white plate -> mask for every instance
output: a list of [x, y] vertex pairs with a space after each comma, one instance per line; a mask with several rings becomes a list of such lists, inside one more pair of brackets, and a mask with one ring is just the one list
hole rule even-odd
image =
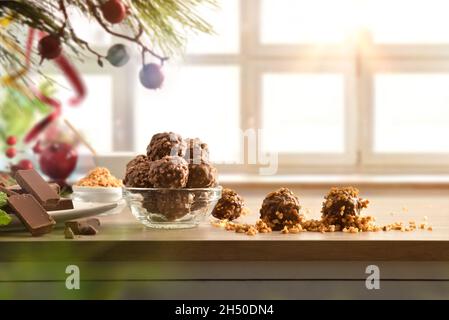
[[[74, 209], [66, 210], [55, 211], [49, 212], [49, 215], [53, 217], [57, 224], [63, 223], [69, 220], [84, 218], [104, 213], [117, 207], [118, 203], [90, 203], [74, 201]], [[1, 226], [0, 231], [12, 231], [25, 230], [24, 226], [18, 218], [14, 215], [9, 215], [12, 217], [12, 221], [6, 226]]]

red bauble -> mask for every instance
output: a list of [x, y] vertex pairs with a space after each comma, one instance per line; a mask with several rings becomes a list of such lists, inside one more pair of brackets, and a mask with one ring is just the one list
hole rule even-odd
[[16, 144], [17, 142], [17, 138], [14, 136], [10, 136], [8, 137], [7, 138], [6, 143], [10, 146], [12, 146]]
[[52, 143], [46, 147], [40, 154], [39, 162], [42, 172], [51, 178], [55, 180], [65, 180], [73, 172], [76, 167], [78, 156], [76, 151], [70, 144], [64, 143]]
[[17, 165], [17, 168], [20, 170], [26, 170], [33, 169], [33, 165], [31, 161], [27, 159], [21, 159]]
[[6, 149], [5, 154], [8, 158], [13, 158], [15, 157], [17, 152], [15, 148], [13, 147], [8, 147], [10, 148]]
[[126, 16], [127, 12], [127, 7], [123, 4], [121, 0], [109, 0], [102, 4], [100, 8], [102, 12], [104, 19], [113, 24], [119, 23], [123, 21]]
[[40, 141], [37, 141], [33, 147], [32, 149], [35, 154], [38, 154], [42, 152], [42, 148], [41, 143]]
[[38, 49], [40, 55], [41, 55], [42, 59], [55, 59], [61, 54], [62, 50], [61, 42], [59, 38], [59, 37], [52, 35], [48, 35], [39, 40]]

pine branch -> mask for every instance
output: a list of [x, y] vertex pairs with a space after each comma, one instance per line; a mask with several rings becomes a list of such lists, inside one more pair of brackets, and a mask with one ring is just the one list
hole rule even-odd
[[[76, 34], [71, 24], [67, 11], [68, 7], [75, 7], [86, 17], [94, 20], [107, 32], [115, 36], [137, 44], [141, 48], [142, 54], [149, 53], [163, 62], [167, 56], [180, 51], [184, 45], [188, 32], [212, 33], [212, 28], [197, 12], [199, 7], [204, 5], [215, 6], [215, 0], [122, 0], [129, 8], [129, 13], [121, 26], [128, 28], [132, 36], [112, 30], [111, 26], [103, 17], [98, 7], [106, 0], [18, 0], [12, 1], [0, 0], [0, 17], [9, 17], [12, 23], [6, 29], [0, 26], [0, 33], [12, 41], [16, 41], [23, 48], [24, 44], [13, 36], [14, 32], [26, 26], [51, 34], [59, 35], [67, 48], [76, 54], [83, 52], [89, 52], [95, 55], [99, 61], [105, 56], [92, 49], [91, 45]], [[6, 69], [12, 66], [20, 66], [21, 60], [0, 41], [0, 66]]]

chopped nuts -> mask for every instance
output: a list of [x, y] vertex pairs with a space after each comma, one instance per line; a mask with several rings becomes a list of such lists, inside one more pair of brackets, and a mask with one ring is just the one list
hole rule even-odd
[[123, 185], [122, 181], [114, 177], [107, 168], [97, 167], [88, 173], [88, 175], [76, 183], [77, 186], [96, 187], [120, 187]]

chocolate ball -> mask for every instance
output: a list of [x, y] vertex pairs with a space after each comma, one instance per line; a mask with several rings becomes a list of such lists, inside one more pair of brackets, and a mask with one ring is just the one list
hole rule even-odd
[[172, 132], [165, 132], [156, 134], [152, 137], [151, 141], [147, 148], [147, 155], [150, 161], [159, 160], [166, 156], [177, 156], [184, 157], [186, 150], [186, 144], [180, 135]]
[[187, 138], [189, 139], [185, 139], [185, 142], [187, 147], [185, 155], [185, 159], [187, 160], [189, 164], [193, 163], [198, 164], [202, 162], [208, 162], [209, 160], [209, 152], [208, 145], [200, 140], [199, 138]]
[[185, 159], [181, 157], [177, 156], [166, 156], [161, 159], [151, 163], [149, 175], [151, 184], [157, 188], [184, 188], [187, 184], [189, 172], [188, 165]]
[[161, 190], [157, 195], [156, 199], [158, 211], [158, 213], [163, 216], [163, 220], [170, 221], [176, 220], [181, 218], [191, 212], [191, 208], [194, 198], [194, 197], [191, 193], [180, 190]]
[[217, 171], [215, 167], [211, 164], [206, 162], [204, 162], [197, 164], [189, 164], [189, 173], [187, 185], [187, 188], [206, 188], [213, 187], [217, 185]]
[[131, 167], [143, 162], [149, 162], [149, 160], [147, 156], [145, 155], [139, 155], [127, 163], [126, 168], [127, 170]]
[[282, 230], [284, 226], [292, 226], [301, 222], [302, 218], [299, 212], [301, 208], [297, 196], [287, 188], [282, 188], [268, 194], [263, 201], [260, 213], [261, 220], [274, 230]]
[[369, 201], [363, 199], [359, 197], [359, 189], [352, 187], [333, 187], [325, 197], [322, 207], [322, 217], [326, 219], [330, 224], [335, 224], [344, 225], [344, 222], [348, 216], [354, 216], [359, 215], [363, 208], [367, 208]]
[[151, 163], [147, 161], [143, 161], [141, 162], [137, 162], [133, 165], [129, 166], [126, 171], [125, 180], [124, 178], [124, 183], [126, 187], [137, 188], [150, 188], [154, 186], [150, 181], [150, 174], [149, 176], [150, 171]]
[[222, 190], [222, 196], [217, 203], [212, 212], [212, 215], [216, 218], [221, 220], [226, 219], [230, 221], [236, 219], [242, 215], [243, 210], [244, 206], [244, 202], [243, 198], [232, 189], [226, 188]]

